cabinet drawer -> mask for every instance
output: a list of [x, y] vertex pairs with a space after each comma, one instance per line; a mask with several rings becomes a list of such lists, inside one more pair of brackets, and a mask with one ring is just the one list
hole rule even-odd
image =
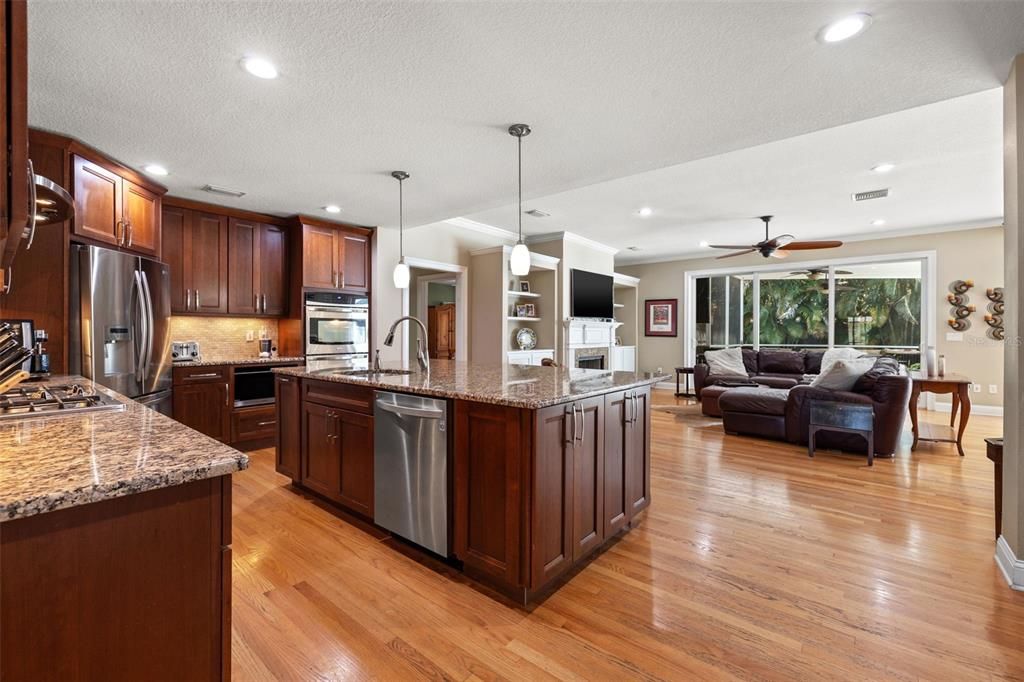
[[205, 382], [227, 382], [230, 370], [229, 366], [198, 366], [196, 367], [177, 367], [173, 368], [173, 384], [179, 384]]
[[304, 400], [367, 414], [371, 414], [373, 409], [374, 389], [370, 387], [334, 382], [314, 381], [307, 380], [303, 382], [304, 388]]
[[277, 432], [277, 409], [275, 405], [266, 405], [232, 410], [232, 442], [240, 442], [274, 437]]

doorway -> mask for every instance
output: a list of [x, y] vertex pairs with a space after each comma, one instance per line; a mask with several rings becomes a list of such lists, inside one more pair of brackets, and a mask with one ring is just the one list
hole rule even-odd
[[[410, 287], [403, 291], [403, 315], [413, 315], [422, 321], [428, 330], [427, 349], [432, 360], [447, 360], [466, 361], [468, 357], [468, 267], [459, 265], [406, 257], [406, 261], [410, 268]], [[403, 367], [410, 368], [416, 366], [416, 340], [420, 333], [414, 325], [406, 328], [408, 332], [404, 337]]]

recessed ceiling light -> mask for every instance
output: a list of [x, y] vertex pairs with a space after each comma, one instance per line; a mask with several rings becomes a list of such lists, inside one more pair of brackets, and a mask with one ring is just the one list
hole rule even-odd
[[709, 247], [709, 242], [706, 240], [702, 240], [698, 243], [700, 247], [705, 248]]
[[242, 67], [252, 75], [262, 79], [277, 79], [278, 73], [276, 66], [268, 60], [260, 57], [246, 57], [241, 61]]
[[168, 170], [164, 167], [158, 164], [149, 164], [144, 167], [144, 171], [149, 174], [154, 175], [160, 176], [164, 176], [168, 175]]
[[341, 206], [330, 204], [332, 205], [327, 205], [322, 208], [327, 212], [336, 214], [341, 212]]
[[642, 217], [650, 217], [653, 213], [653, 209], [649, 207], [643, 207], [637, 210], [637, 214]]
[[885, 219], [876, 219], [872, 221], [871, 220], [871, 225], [874, 226], [883, 226], [887, 223]]
[[864, 31], [872, 23], [872, 18], [869, 14], [863, 13], [857, 13], [837, 20], [822, 28], [818, 35], [821, 42], [828, 43], [835, 43], [844, 41], [853, 37]]
[[878, 173], [887, 173], [891, 171], [895, 168], [895, 164], [888, 162], [883, 162], [871, 168], [872, 171]]

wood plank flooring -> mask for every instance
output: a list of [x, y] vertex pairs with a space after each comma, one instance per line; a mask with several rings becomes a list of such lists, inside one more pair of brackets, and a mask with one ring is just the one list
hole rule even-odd
[[[1001, 433], [1001, 419], [972, 415], [963, 459], [947, 444], [922, 444], [917, 452], [909, 453], [909, 421], [899, 455], [867, 467], [864, 458], [820, 451], [811, 461], [802, 447], [724, 434], [717, 421], [660, 410], [684, 402], [659, 389], [654, 396], [652, 505], [640, 526], [618, 541], [543, 603], [527, 611], [498, 600], [436, 562], [420, 563], [374, 528], [352, 525], [292, 488], [274, 472], [272, 450], [253, 452], [251, 469], [234, 477], [233, 670], [235, 680], [426, 679], [477, 680], [587, 679], [1024, 680], [1024, 594], [1009, 590], [993, 561], [992, 465], [984, 456], [984, 437]], [[922, 417], [940, 423], [948, 414]]]

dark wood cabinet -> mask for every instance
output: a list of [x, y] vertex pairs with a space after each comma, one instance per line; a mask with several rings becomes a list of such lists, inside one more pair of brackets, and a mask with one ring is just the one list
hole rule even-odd
[[160, 252], [161, 224], [161, 193], [128, 178], [112, 162], [100, 161], [76, 153], [72, 159], [72, 185], [76, 211], [72, 224], [72, 235], [149, 256], [157, 256]]
[[172, 412], [174, 419], [206, 435], [224, 442], [231, 442], [231, 393], [230, 389], [231, 375], [230, 368], [225, 366], [175, 368], [173, 374]]
[[354, 228], [326, 223], [311, 223], [308, 219], [300, 218], [302, 233], [302, 286], [307, 288], [336, 289], [354, 292], [367, 292], [370, 288], [370, 232], [362, 228]]
[[650, 411], [650, 388], [644, 388], [608, 394], [605, 399], [604, 486], [604, 531], [606, 536], [610, 536], [625, 527], [637, 513], [649, 505], [650, 497], [649, 491], [650, 469], [649, 451]]
[[539, 410], [536, 417], [534, 467], [531, 524], [531, 585], [541, 585], [547, 583], [573, 565], [573, 504], [574, 449], [572, 440], [570, 406], [556, 405]]
[[455, 305], [450, 303], [428, 307], [428, 350], [431, 358], [454, 359], [456, 348], [456, 312]]
[[0, 81], [0, 105], [4, 114], [0, 123], [0, 177], [4, 179], [0, 184], [0, 292], [10, 280], [10, 269], [28, 223], [30, 190], [34, 183], [29, 164], [29, 141], [27, 107], [27, 79], [28, 75], [26, 2], [19, 0], [5, 2], [0, 18], [3, 40], [0, 50], [0, 66], [3, 70], [3, 77]]
[[276, 451], [276, 471], [296, 481], [300, 481], [300, 470], [302, 439], [302, 405], [299, 379], [293, 377], [277, 376], [275, 380], [277, 416], [278, 421]]
[[162, 206], [163, 239], [161, 256], [170, 268], [171, 308], [173, 313], [184, 314], [196, 313], [223, 314], [228, 312], [228, 222], [226, 217], [210, 213], [197, 211], [171, 204]]
[[[373, 518], [373, 460], [374, 456], [373, 435], [373, 418], [367, 403], [366, 410], [352, 392], [342, 385], [309, 382], [302, 408], [301, 484], [357, 513]], [[339, 409], [338, 404], [356, 409]], [[309, 400], [311, 396], [321, 401]]]
[[265, 315], [282, 315], [286, 312], [287, 298], [285, 289], [287, 261], [287, 239], [282, 227], [231, 217], [229, 221], [229, 245], [228, 312], [232, 314]]
[[573, 560], [578, 561], [601, 545], [604, 539], [603, 503], [604, 489], [603, 471], [604, 467], [604, 396], [574, 402], [576, 410], [572, 426], [578, 427], [579, 435], [573, 442], [573, 479], [572, 483], [573, 501]]

